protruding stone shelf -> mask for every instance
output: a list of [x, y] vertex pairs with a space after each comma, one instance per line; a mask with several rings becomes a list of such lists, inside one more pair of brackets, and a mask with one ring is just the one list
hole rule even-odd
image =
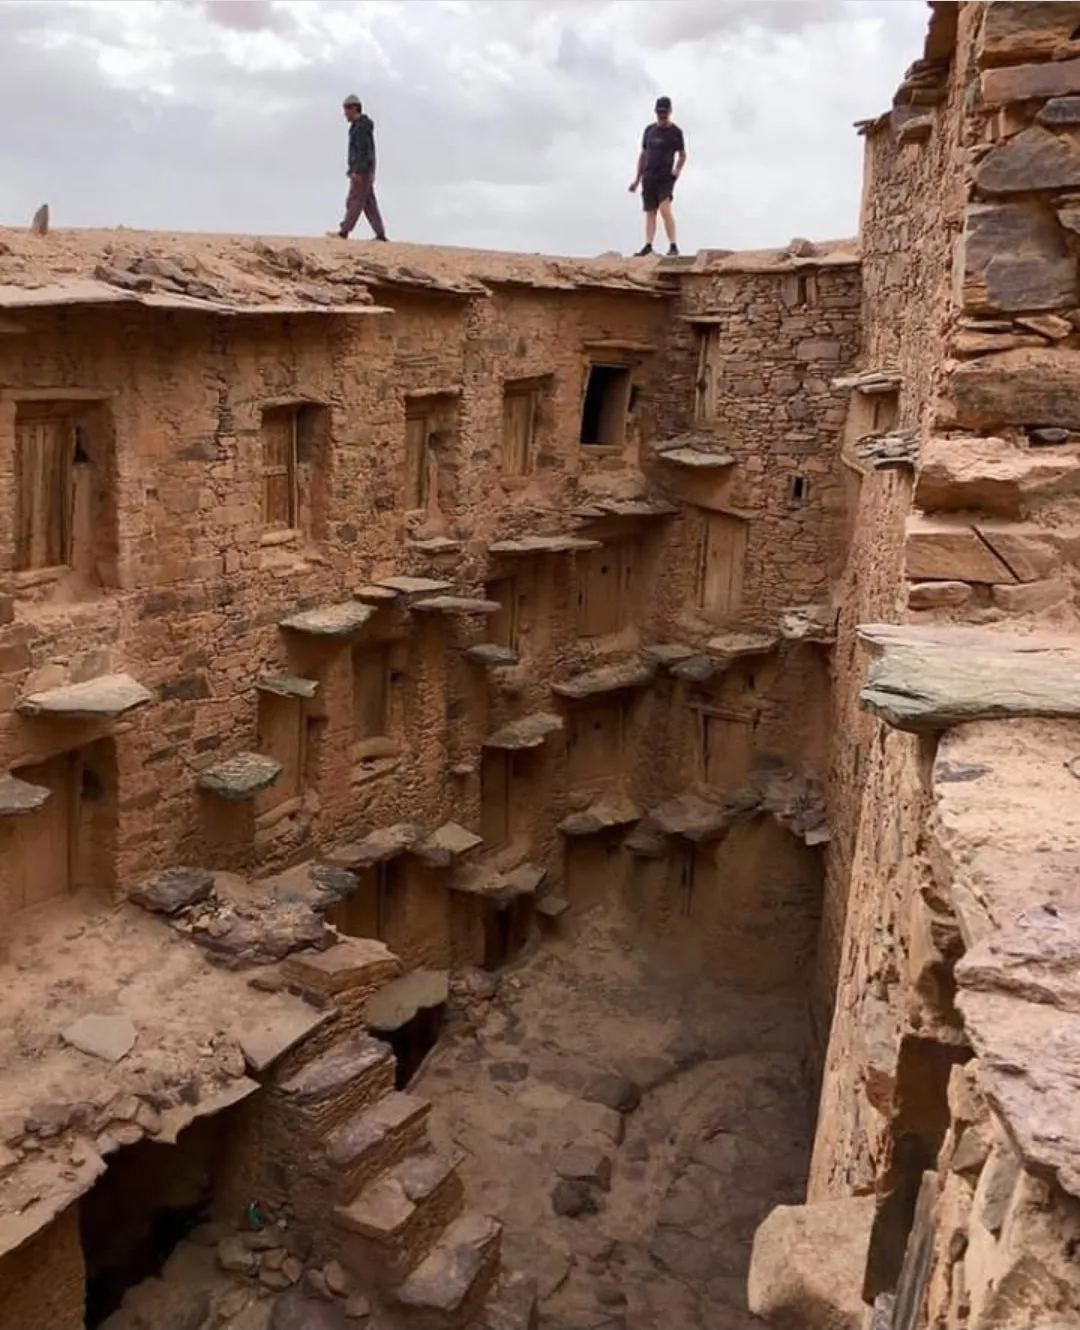
[[437, 828], [427, 836], [410, 847], [411, 853], [429, 866], [437, 868], [449, 867], [455, 860], [462, 857], [483, 844], [482, 837], [453, 821], [449, 821]]
[[473, 615], [488, 616], [498, 613], [502, 607], [499, 602], [484, 598], [449, 595], [440, 595], [415, 601], [410, 608], [415, 612], [468, 616]]
[[362, 1017], [368, 1028], [380, 1034], [399, 1030], [421, 1011], [441, 1007], [447, 1002], [449, 994], [449, 975], [447, 971], [418, 968], [396, 978], [384, 985], [367, 1000]]
[[551, 713], [540, 712], [531, 714], [509, 723], [484, 740], [484, 746], [512, 751], [536, 748], [545, 743], [549, 737], [563, 730], [563, 721], [561, 717]]
[[10, 774], [0, 775], [0, 817], [14, 816], [35, 811], [44, 805], [52, 793], [47, 787], [35, 785]]
[[717, 839], [727, 832], [734, 819], [730, 807], [711, 802], [693, 794], [684, 794], [667, 801], [649, 812], [648, 821], [655, 829], [666, 835], [676, 835], [695, 843]]
[[534, 894], [546, 875], [546, 870], [540, 865], [526, 861], [514, 869], [504, 873], [488, 867], [478, 866], [463, 867], [449, 882], [452, 890], [481, 897], [501, 905], [517, 897]]
[[452, 584], [444, 580], [402, 575], [377, 580], [376, 586], [408, 597], [419, 596], [432, 597], [452, 590]]
[[391, 588], [379, 585], [369, 584], [356, 589], [354, 593], [355, 598], [376, 606], [387, 605], [397, 600], [398, 592]]
[[641, 809], [624, 795], [614, 795], [597, 799], [584, 810], [570, 815], [561, 821], [556, 829], [564, 835], [571, 837], [592, 835], [614, 828], [631, 825], [642, 817]]
[[653, 354], [657, 349], [655, 344], [646, 342], [617, 339], [601, 339], [585, 342], [584, 346], [587, 351], [592, 353], [601, 352], [621, 352], [633, 354]]
[[658, 667], [670, 669], [681, 662], [695, 655], [693, 648], [683, 644], [671, 643], [650, 644], [642, 648], [642, 654], [646, 660], [653, 661]]
[[401, 822], [379, 828], [357, 841], [335, 847], [325, 857], [326, 862], [333, 866], [354, 871], [371, 867], [399, 856], [419, 842], [425, 834], [422, 826], [413, 823]]
[[725, 469], [735, 464], [735, 457], [720, 447], [714, 438], [704, 435], [687, 434], [656, 442], [652, 446], [657, 459], [674, 465], [697, 469]]
[[374, 607], [359, 600], [354, 599], [337, 604], [301, 612], [281, 620], [280, 627], [293, 632], [318, 638], [340, 639], [356, 632], [368, 622], [375, 612]]
[[831, 388], [839, 390], [854, 390], [868, 395], [892, 393], [898, 390], [904, 381], [899, 371], [889, 369], [870, 370], [836, 378], [831, 381]]
[[497, 668], [517, 665], [520, 661], [520, 654], [512, 648], [494, 643], [480, 643], [467, 648], [464, 653], [465, 657], [470, 661], [488, 668]]
[[263, 676], [256, 681], [255, 687], [257, 691], [292, 699], [309, 700], [316, 696], [319, 686], [317, 681], [289, 675], [276, 675], [274, 676]]
[[767, 655], [778, 645], [778, 638], [771, 634], [750, 632], [731, 632], [711, 638], [706, 644], [707, 651], [715, 658], [723, 662], [731, 662], [740, 658]]
[[488, 546], [488, 553], [493, 555], [520, 556], [537, 554], [585, 551], [600, 548], [603, 542], [568, 534], [538, 535], [497, 541]]
[[781, 610], [778, 625], [780, 637], [785, 640], [826, 645], [834, 645], [836, 638], [837, 611], [830, 605], [803, 605]]
[[655, 676], [657, 665], [651, 661], [637, 660], [626, 663], [611, 665], [578, 675], [567, 680], [551, 684], [551, 691], [558, 696], [570, 700], [581, 700], [608, 693], [631, 690], [647, 686]]
[[760, 800], [758, 807], [761, 812], [771, 814], [779, 824], [809, 847], [827, 844], [831, 837], [827, 826], [823, 794], [817, 781], [787, 769], [757, 776], [753, 783]]
[[677, 662], [670, 667], [670, 672], [673, 677], [683, 680], [698, 683], [707, 682], [725, 670], [726, 662], [714, 656], [694, 653]]
[[587, 505], [573, 509], [573, 516], [583, 522], [597, 521], [606, 518], [626, 518], [631, 519], [654, 518], [666, 518], [677, 516], [680, 511], [678, 506], [659, 499], [621, 499], [611, 498], [609, 499], [597, 499]]
[[967, 628], [866, 625], [858, 628], [860, 638], [878, 653], [859, 697], [864, 708], [895, 728], [913, 732], [938, 731], [972, 721], [1018, 717], [1080, 718], [1080, 650], [1072, 639], [1043, 636], [1019, 636]]
[[268, 756], [250, 751], [232, 756], [203, 771], [197, 778], [197, 786], [204, 791], [215, 795], [227, 801], [236, 802], [250, 799], [274, 784], [284, 770], [281, 764]]
[[115, 719], [154, 700], [154, 694], [127, 674], [116, 674], [96, 678], [29, 695], [16, 702], [16, 712], [28, 717], [42, 718], [102, 720]]
[[855, 445], [855, 453], [859, 460], [869, 463], [876, 471], [914, 469], [918, 461], [919, 449], [918, 435], [913, 431], [897, 431], [886, 434], [865, 436]]
[[548, 891], [537, 900], [535, 907], [537, 913], [549, 919], [557, 919], [568, 911], [570, 907], [569, 901], [560, 893]]
[[411, 539], [407, 541], [407, 548], [431, 555], [441, 555], [459, 553], [462, 547], [461, 542], [443, 536], [436, 536], [422, 539]]

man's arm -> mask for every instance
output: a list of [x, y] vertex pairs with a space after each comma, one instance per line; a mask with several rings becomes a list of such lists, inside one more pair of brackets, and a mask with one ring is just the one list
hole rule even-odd
[[642, 140], [642, 145], [637, 162], [636, 173], [633, 181], [629, 187], [629, 192], [635, 192], [642, 179], [646, 158], [646, 143], [648, 130], [646, 130]]
[[681, 174], [687, 159], [684, 136], [680, 128], [678, 132], [677, 155], [674, 166], [674, 175], [677, 179]]

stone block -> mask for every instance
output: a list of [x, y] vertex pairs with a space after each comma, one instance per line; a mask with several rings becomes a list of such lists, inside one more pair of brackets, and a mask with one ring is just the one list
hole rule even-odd
[[[1026, 203], [970, 204], [965, 213], [965, 227], [961, 242], [964, 304], [966, 308], [1013, 311], [1065, 308], [1076, 301], [1078, 287], [1077, 264], [1068, 247], [1064, 234], [1052, 215], [1035, 204]], [[985, 349], [1006, 350], [1005, 345]], [[978, 348], [964, 347], [970, 353]]]
[[275, 783], [284, 768], [274, 758], [258, 753], [248, 752], [234, 755], [203, 771], [197, 779], [198, 787], [227, 801], [236, 802], [250, 799]]
[[205, 869], [186, 867], [178, 867], [166, 870], [132, 889], [128, 897], [135, 903], [152, 912], [173, 915], [209, 898], [213, 892], [214, 883], [213, 875]]
[[136, 1040], [136, 1027], [126, 1015], [91, 1013], [80, 1018], [62, 1031], [61, 1037], [65, 1043], [88, 1055], [110, 1062], [117, 1062], [131, 1050]]
[[1080, 429], [1080, 351], [1059, 347], [1008, 351], [996, 356], [963, 363], [952, 368], [950, 383], [957, 421], [962, 426], [992, 429], [1003, 425], [1048, 426]]
[[1009, 194], [1051, 190], [1074, 189], [1080, 186], [1080, 152], [1068, 141], [1039, 126], [1032, 126], [993, 147], [975, 168], [974, 178], [977, 188], [988, 194]]
[[989, 4], [985, 11], [977, 48], [977, 58], [981, 67], [1015, 65], [1023, 61], [1054, 60], [1077, 49], [1072, 35], [1080, 26], [1080, 4], [1069, 2], [1049, 4], [1019, 0], [1010, 0], [1009, 4]]
[[1076, 532], [1067, 528], [1050, 530], [1031, 523], [977, 522], [974, 528], [978, 536], [1006, 567], [1011, 577], [999, 579], [1003, 582], [1031, 582], [1044, 578], [1059, 568], [1063, 561], [1074, 554], [1080, 542]]
[[1080, 93], [1080, 58], [1036, 64], [1025, 64], [985, 70], [980, 77], [981, 102], [988, 108], [1005, 105], [1012, 102], [1060, 97]]
[[1052, 98], [1042, 107], [1036, 116], [1036, 120], [1041, 124], [1049, 126], [1080, 124], [1080, 96], [1065, 96]]
[[997, 585], [991, 588], [992, 602], [1000, 608], [1014, 614], [1035, 613], [1064, 603], [1072, 597], [1072, 586], [1063, 576], [1033, 581], [1028, 583]]
[[958, 608], [968, 602], [973, 594], [973, 587], [967, 582], [940, 581], [913, 583], [908, 590], [908, 609], [919, 611], [933, 609]]
[[51, 791], [45, 786], [38, 786], [11, 775], [0, 776], [0, 817], [11, 816], [34, 811], [44, 805], [51, 795]]
[[912, 581], [935, 580], [993, 584], [1016, 580], [1008, 567], [983, 542], [972, 525], [964, 520], [935, 520], [916, 516], [908, 519], [905, 546], [905, 575]]
[[767, 1216], [754, 1235], [747, 1289], [749, 1311], [781, 1330], [862, 1330], [866, 1310], [861, 1294], [876, 1201], [872, 1195], [796, 1206], [779, 1205]]
[[1080, 455], [1070, 452], [1036, 453], [995, 438], [932, 438], [925, 440], [915, 492], [915, 503], [925, 511], [975, 510], [1001, 517], [1017, 518], [1036, 500], [1080, 491]]

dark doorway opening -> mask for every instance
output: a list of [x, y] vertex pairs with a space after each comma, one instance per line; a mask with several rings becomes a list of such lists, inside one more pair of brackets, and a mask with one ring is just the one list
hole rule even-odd
[[395, 1090], [405, 1090], [415, 1077], [428, 1054], [438, 1041], [445, 1020], [445, 1003], [430, 1007], [421, 1007], [411, 1018], [392, 1030], [381, 1030], [373, 1027], [371, 1033], [391, 1046], [396, 1059]]
[[629, 409], [631, 385], [629, 368], [622, 366], [594, 365], [590, 367], [582, 413], [580, 439], [581, 445], [617, 447], [625, 442], [626, 419]]
[[484, 955], [483, 968], [490, 971], [500, 968], [515, 958], [523, 949], [528, 940], [532, 918], [532, 902], [530, 898], [518, 896], [500, 906], [489, 907], [485, 913], [484, 926]]
[[85, 1330], [95, 1330], [119, 1308], [128, 1290], [150, 1278], [159, 1275], [175, 1248], [191, 1231], [210, 1217], [214, 1168], [223, 1137], [214, 1119], [203, 1119], [181, 1133], [175, 1146], [144, 1141], [117, 1151], [104, 1174], [79, 1204], [80, 1234], [85, 1263]]

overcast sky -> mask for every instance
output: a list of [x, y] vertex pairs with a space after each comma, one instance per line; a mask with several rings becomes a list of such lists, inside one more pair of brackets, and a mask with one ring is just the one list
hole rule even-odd
[[25, 225], [40, 202], [49, 201], [54, 226], [87, 225], [319, 235], [339, 221], [345, 186], [342, 96], [355, 90], [377, 125], [379, 199], [392, 239], [577, 254], [632, 250], [639, 241], [639, 202], [627, 193], [641, 134], [658, 93], [671, 95], [690, 161], [676, 198], [683, 248], [762, 246], [853, 234], [857, 225], [862, 143], [850, 123], [884, 110], [907, 65], [919, 55], [928, 12], [920, 0], [202, 0], [0, 0], [0, 223]]

